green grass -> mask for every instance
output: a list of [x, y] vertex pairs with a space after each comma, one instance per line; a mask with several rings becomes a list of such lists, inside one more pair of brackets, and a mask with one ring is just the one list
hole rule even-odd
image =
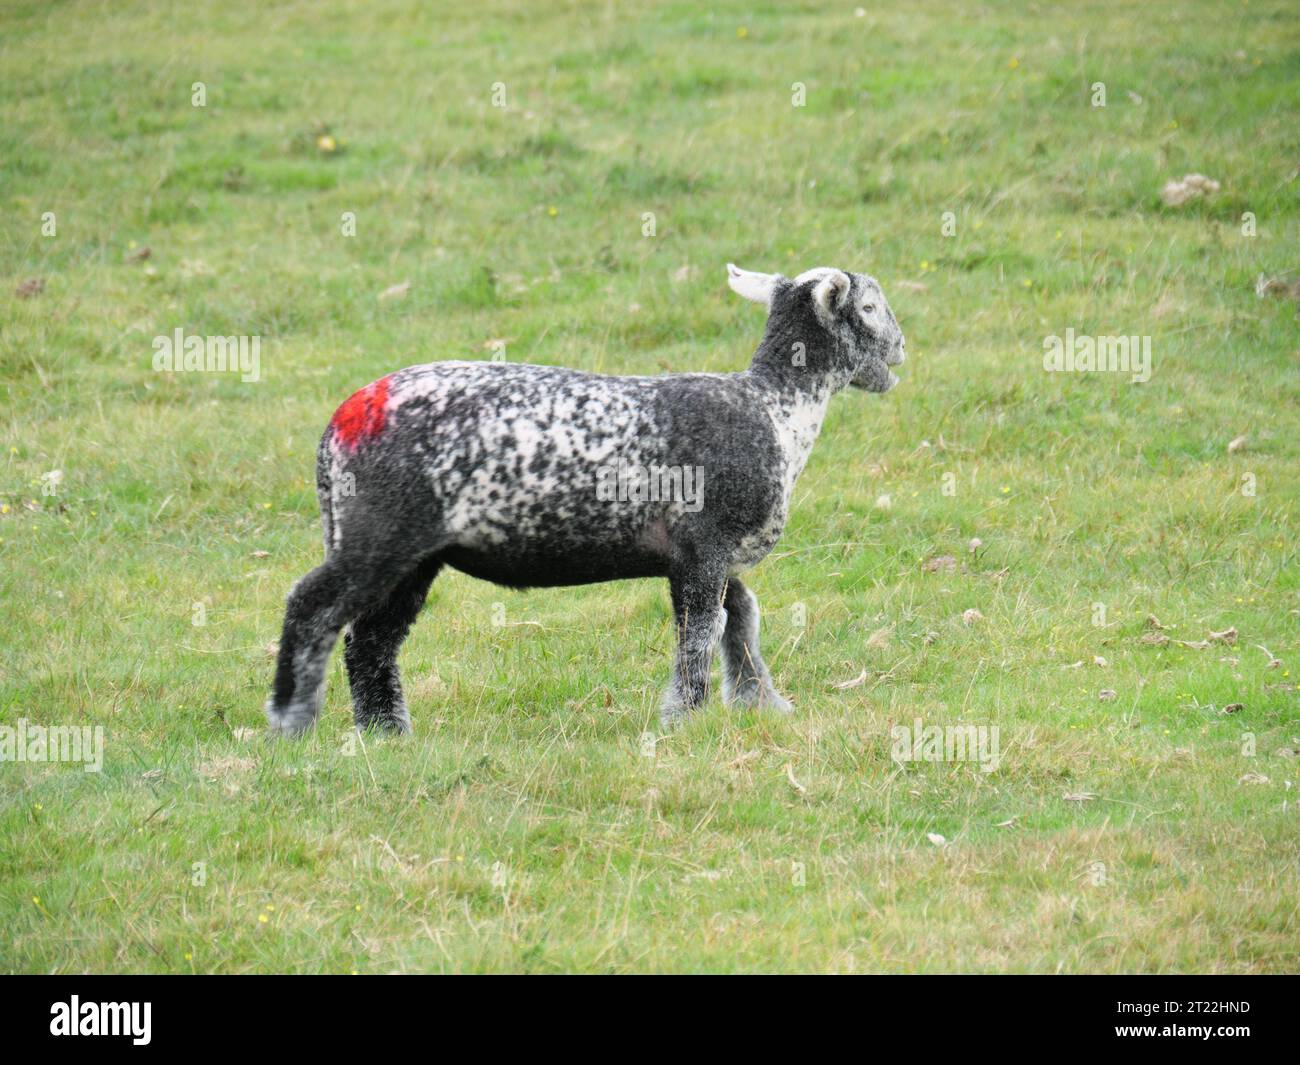
[[[15, 971], [1275, 971], [1300, 969], [1300, 786], [1300, 656], [1297, 533], [1300, 338], [1294, 300], [1255, 297], [1254, 279], [1300, 269], [1300, 32], [1290, 0], [1077, 6], [921, 3], [855, 18], [854, 5], [474, 3], [253, 4], [47, 3], [0, 1], [0, 602], [4, 602], [0, 720], [105, 727], [103, 773], [65, 764], [0, 763], [0, 969]], [[501, 338], [511, 359], [630, 373], [743, 367], [761, 331], [761, 314], [725, 290], [725, 261], [790, 273], [827, 263], [878, 275], [909, 338], [902, 385], [888, 396], [839, 396], [801, 482], [783, 543], [753, 574], [772, 671], [798, 710], [789, 720], [728, 712], [719, 703], [645, 753], [672, 650], [666, 588], [654, 581], [516, 594], [454, 574], [440, 577], [403, 658], [416, 732], [410, 740], [350, 742], [347, 684], [336, 656], [319, 734], [298, 744], [267, 743], [261, 729], [284, 593], [320, 557], [312, 460], [320, 428], [347, 393], [393, 368], [440, 358], [481, 358]], [[153, 373], [151, 338], [175, 330], [262, 336], [262, 381]], [[1042, 338], [1065, 332], [1152, 336], [1152, 380], [1044, 373]], [[1002, 766], [890, 761], [890, 726], [914, 720], [999, 726]], [[1191, 171], [1222, 182], [1218, 196], [1173, 210], [1160, 204], [1160, 186]], [[1149, 612], [1185, 642], [1235, 626], [1236, 645], [1143, 644]], [[14, 295], [28, 277], [46, 279], [38, 298]], [[945, 553], [959, 568], [927, 573], [924, 561]], [[410, 280], [404, 300], [377, 294]]]

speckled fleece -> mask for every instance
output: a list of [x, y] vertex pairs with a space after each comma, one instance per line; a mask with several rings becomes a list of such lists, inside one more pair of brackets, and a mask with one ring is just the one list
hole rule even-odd
[[[442, 565], [516, 589], [645, 577], [668, 578], [678, 633], [676, 661], [661, 713], [668, 726], [706, 699], [713, 651], [721, 642], [725, 698], [786, 710], [758, 650], [758, 604], [739, 576], [771, 552], [784, 527], [793, 490], [821, 427], [830, 397], [848, 385], [883, 393], [898, 381], [889, 368], [904, 361], [904, 339], [877, 283], [867, 276], [822, 267], [792, 279], [729, 268], [729, 283], [736, 292], [769, 308], [766, 332], [746, 372], [618, 377], [553, 367], [491, 362], [442, 362], [402, 369], [362, 389], [340, 406], [320, 442], [317, 471], [326, 560], [297, 583], [288, 597], [274, 688], [266, 709], [273, 730], [295, 735], [316, 723], [329, 652], [346, 626], [345, 653], [357, 728], [410, 729], [396, 662], [398, 650]], [[641, 475], [643, 489], [611, 493], [616, 471]]]

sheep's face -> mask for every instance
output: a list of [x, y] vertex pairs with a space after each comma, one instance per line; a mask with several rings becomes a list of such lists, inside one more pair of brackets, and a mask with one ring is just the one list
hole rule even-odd
[[730, 287], [746, 298], [766, 304], [770, 311], [812, 322], [831, 335], [834, 349], [851, 386], [874, 392], [886, 392], [899, 382], [891, 369], [905, 360], [905, 338], [878, 282], [870, 276], [824, 267], [808, 271], [791, 280], [777, 275], [756, 274], [728, 265]]

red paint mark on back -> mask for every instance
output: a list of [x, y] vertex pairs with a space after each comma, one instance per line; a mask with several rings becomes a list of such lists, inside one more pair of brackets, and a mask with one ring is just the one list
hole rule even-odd
[[338, 439], [351, 450], [355, 451], [361, 442], [377, 437], [384, 430], [389, 389], [389, 377], [384, 377], [356, 392], [337, 409], [330, 423]]

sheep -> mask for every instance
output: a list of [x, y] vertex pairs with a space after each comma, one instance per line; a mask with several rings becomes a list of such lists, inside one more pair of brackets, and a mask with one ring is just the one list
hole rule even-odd
[[883, 394], [899, 381], [891, 369], [904, 361], [904, 336], [878, 284], [871, 276], [821, 267], [792, 278], [727, 267], [729, 286], [738, 294], [769, 309], [765, 333], [747, 370], [735, 373], [673, 373], [655, 377], [602, 375], [549, 366], [453, 361], [408, 367], [367, 385], [338, 407], [317, 448], [317, 480], [326, 560], [296, 583], [288, 595], [272, 694], [265, 707], [273, 733], [297, 735], [313, 727], [319, 714], [328, 658], [342, 629], [356, 728], [406, 733], [412, 727], [397, 668], [397, 652], [443, 566], [512, 588], [554, 587], [634, 578], [667, 577], [677, 635], [675, 662], [659, 715], [665, 729], [681, 721], [707, 700], [714, 649], [721, 644], [724, 701], [789, 712], [759, 651], [759, 603], [740, 577], [772, 551], [786, 524], [792, 492], [818, 435], [831, 396], [848, 386]]

